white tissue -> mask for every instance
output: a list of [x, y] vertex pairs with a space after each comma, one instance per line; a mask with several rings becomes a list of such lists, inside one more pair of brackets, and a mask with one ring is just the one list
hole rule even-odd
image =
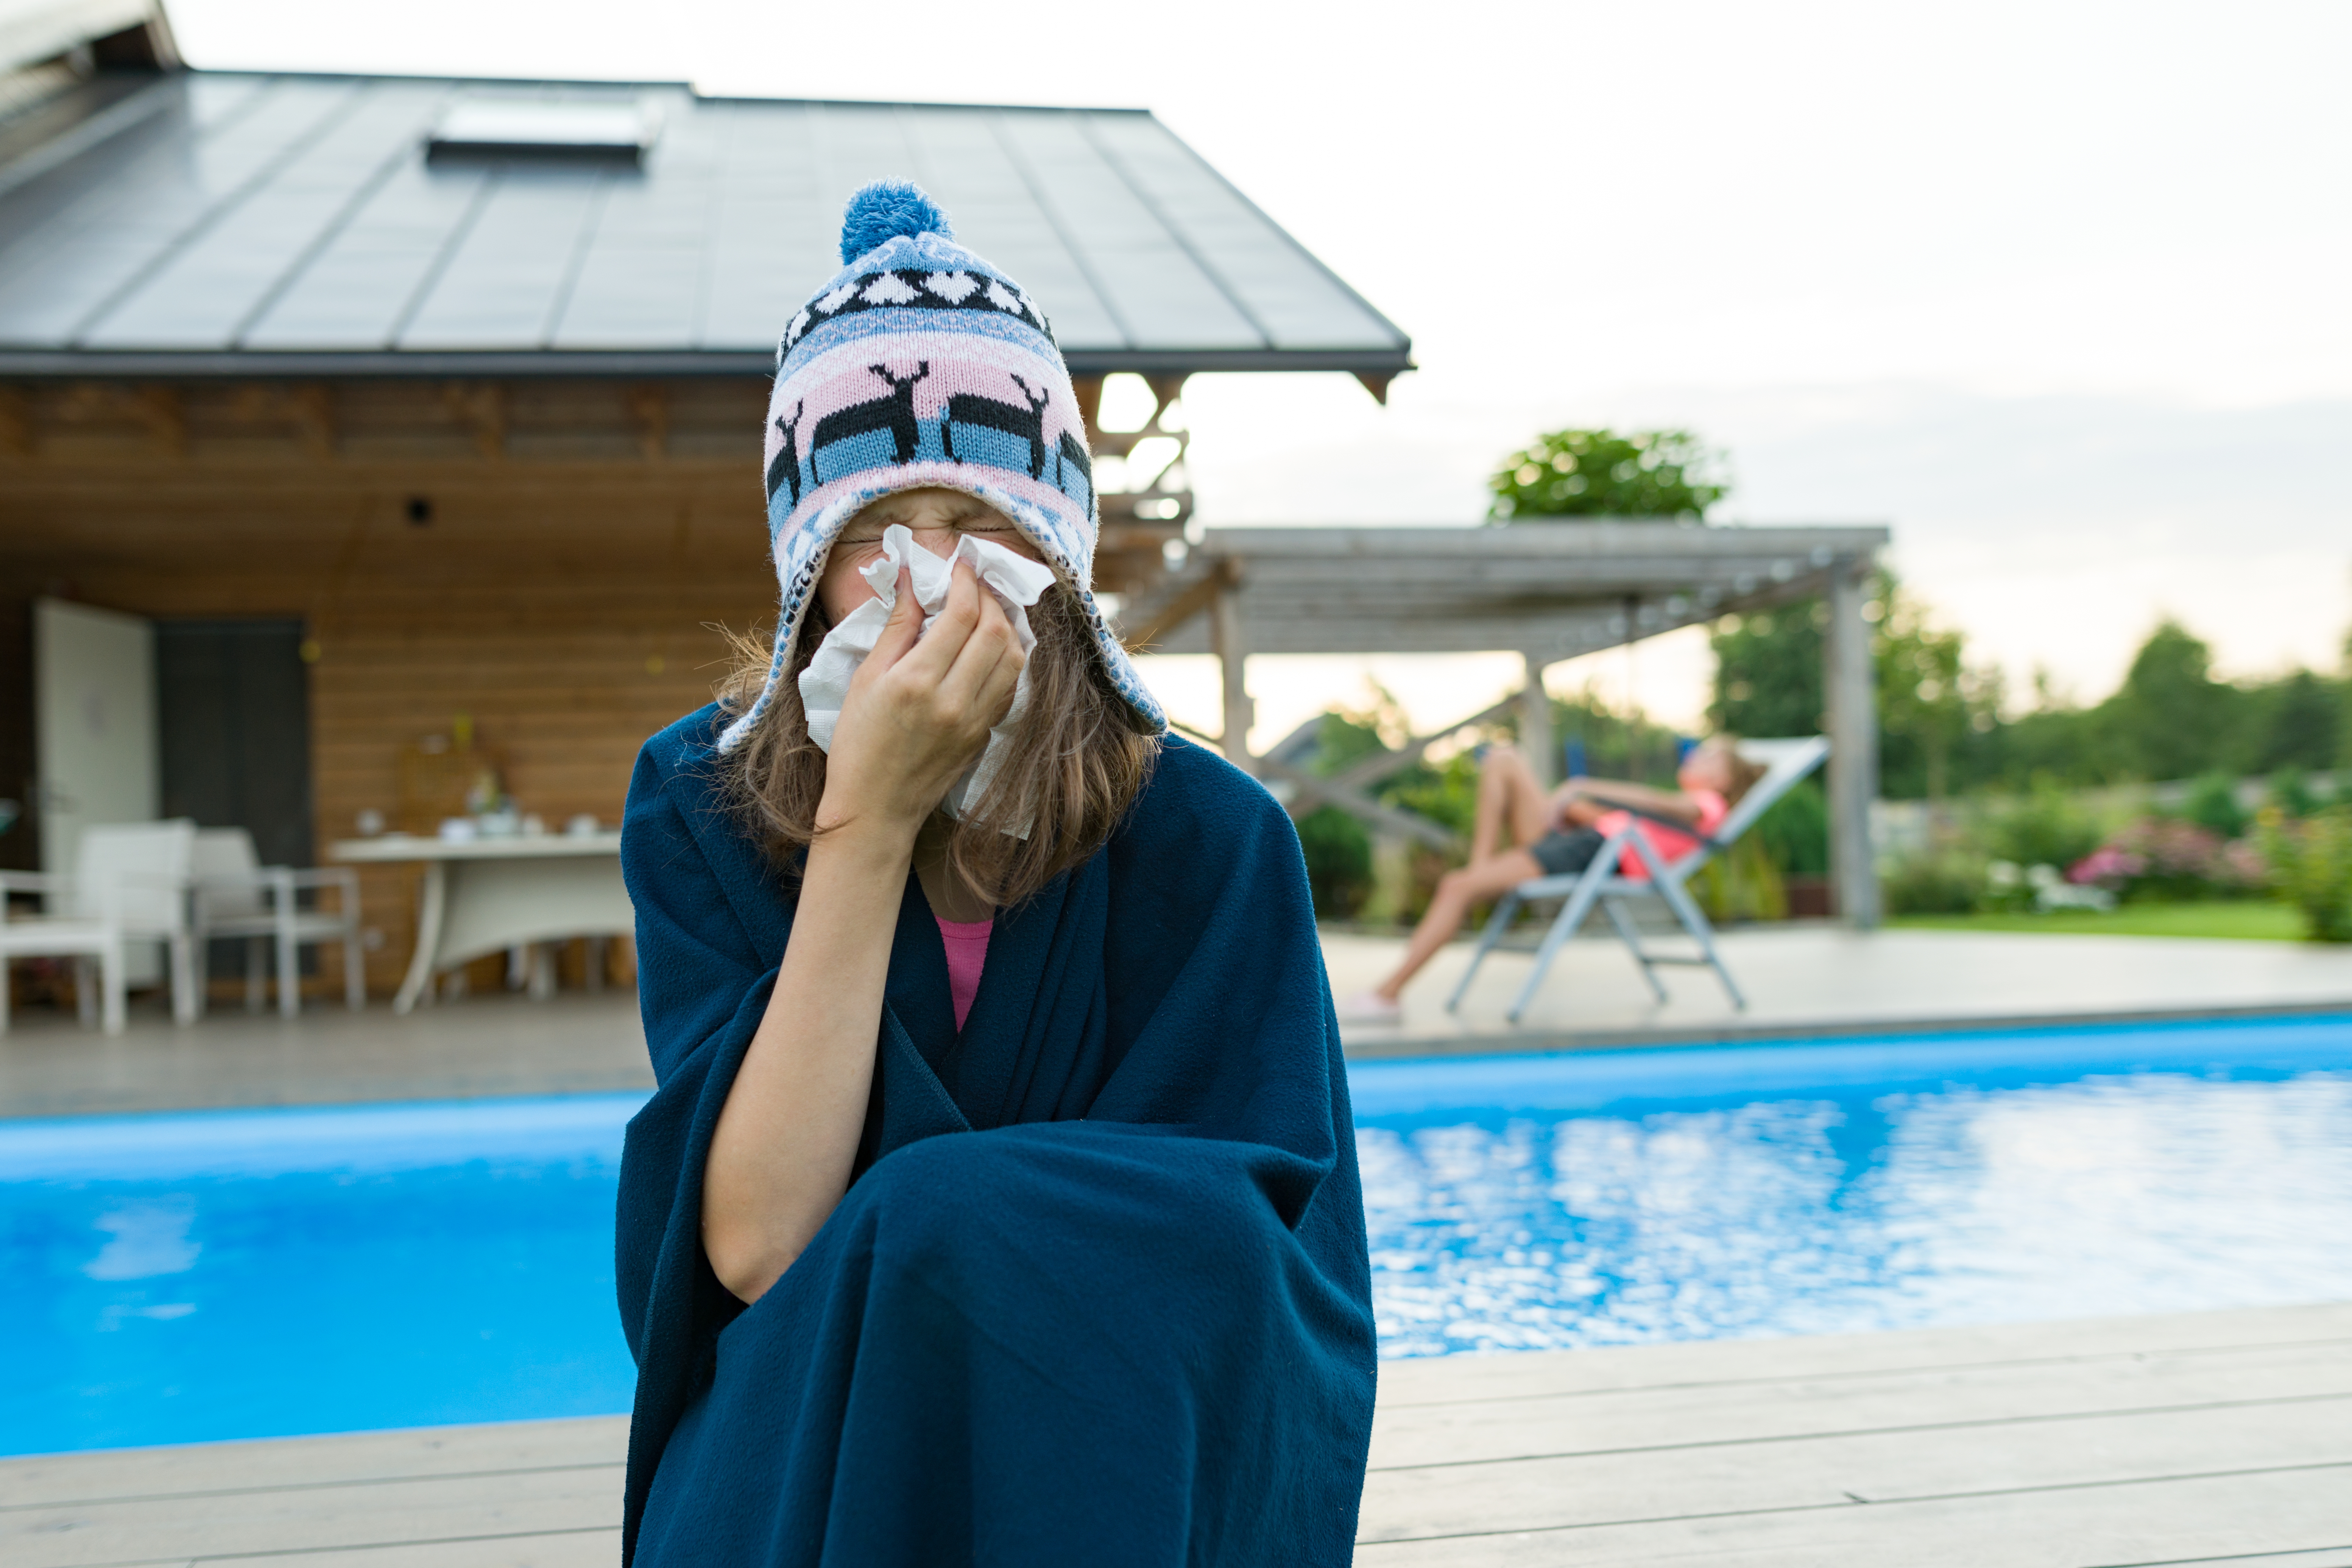
[[[876, 644], [895, 606], [898, 576], [902, 566], [910, 569], [915, 597], [925, 616], [919, 639], [944, 607], [956, 562], [969, 562], [979, 579], [1004, 610], [1024, 656], [1036, 643], [1025, 612], [1055, 581], [1053, 570], [994, 542], [968, 534], [961, 536], [953, 554], [944, 558], [917, 545], [908, 528], [895, 523], [885, 531], [882, 555], [860, 572], [877, 595], [851, 613], [824, 638], [798, 679], [809, 735], [827, 752], [851, 681]], [[1004, 720], [992, 729], [981, 758], [950, 789], [942, 805], [956, 817], [982, 797], [1001, 765], [1012, 730], [1026, 710], [1030, 679], [1025, 666], [1017, 679], [1013, 704]]]

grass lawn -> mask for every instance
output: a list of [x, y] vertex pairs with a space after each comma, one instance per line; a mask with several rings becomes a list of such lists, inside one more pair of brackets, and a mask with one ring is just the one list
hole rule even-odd
[[2300, 940], [2303, 934], [2298, 913], [2285, 904], [2260, 900], [2203, 902], [2130, 904], [2107, 912], [2064, 910], [2047, 913], [2005, 913], [1897, 916], [1886, 922], [1896, 928], [2257, 940]]

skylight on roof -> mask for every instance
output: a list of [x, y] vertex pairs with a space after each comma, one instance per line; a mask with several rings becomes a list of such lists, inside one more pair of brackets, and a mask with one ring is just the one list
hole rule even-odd
[[442, 119], [428, 139], [428, 156], [589, 158], [638, 161], [659, 134], [658, 116], [649, 107], [626, 101], [529, 99], [477, 99], [457, 104]]

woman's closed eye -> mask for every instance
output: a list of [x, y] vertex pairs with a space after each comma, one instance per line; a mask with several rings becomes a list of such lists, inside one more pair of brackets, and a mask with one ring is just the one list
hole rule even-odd
[[[919, 535], [950, 531], [958, 535], [971, 535], [996, 542], [1019, 537], [1018, 528], [1009, 524], [959, 526], [950, 530], [917, 530]], [[851, 552], [878, 552], [884, 542], [882, 533], [878, 531], [868, 533], [861, 531], [854, 533], [846, 532], [835, 541], [835, 549]]]

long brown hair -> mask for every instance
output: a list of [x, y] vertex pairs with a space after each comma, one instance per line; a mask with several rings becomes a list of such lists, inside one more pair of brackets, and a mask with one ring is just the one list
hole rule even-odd
[[1725, 795], [1727, 806], [1735, 806], [1769, 771], [1765, 765], [1752, 760], [1739, 751], [1736, 738], [1727, 733], [1717, 733], [1704, 743], [1719, 747], [1727, 759], [1728, 782]]
[[[1030, 690], [1024, 713], [1009, 739], [1011, 755], [981, 799], [951, 826], [947, 843], [947, 869], [975, 894], [998, 908], [1020, 904], [1062, 872], [1085, 861], [1107, 840], [1143, 787], [1158, 752], [1158, 741], [1114, 687], [1092, 647], [1092, 635], [1075, 594], [1058, 580], [1028, 613], [1036, 643], [1025, 668]], [[831, 627], [820, 604], [811, 604], [785, 674], [766, 712], [736, 750], [720, 759], [722, 798], [780, 868], [788, 868], [816, 835], [815, 817], [824, 789], [826, 755], [808, 736], [797, 679]], [[722, 687], [720, 704], [731, 716], [750, 710], [766, 678], [772, 649], [755, 637], [733, 636], [736, 667]]]

